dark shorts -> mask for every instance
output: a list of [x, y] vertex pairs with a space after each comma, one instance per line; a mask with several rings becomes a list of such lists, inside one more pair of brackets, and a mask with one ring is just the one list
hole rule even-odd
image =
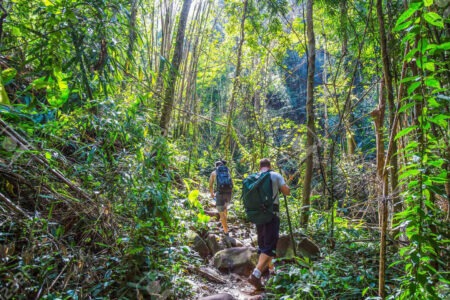
[[273, 219], [268, 223], [264, 224], [256, 225], [257, 232], [258, 248], [258, 254], [263, 253], [269, 256], [275, 257], [276, 253], [275, 252], [279, 236], [280, 220], [278, 216], [274, 215]]
[[218, 192], [216, 194], [216, 207], [219, 212], [223, 212], [226, 208], [227, 209], [229, 204], [231, 200], [231, 193], [224, 193], [222, 194]]

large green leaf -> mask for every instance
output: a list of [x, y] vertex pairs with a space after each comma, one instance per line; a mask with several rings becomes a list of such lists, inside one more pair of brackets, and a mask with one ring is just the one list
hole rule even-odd
[[409, 95], [413, 94], [413, 93], [421, 84], [421, 82], [416, 82], [412, 83], [408, 88], [407, 91]]
[[428, 23], [434, 26], [436, 26], [441, 28], [445, 27], [444, 26], [443, 18], [441, 16], [434, 12], [428, 12], [424, 14], [424, 18], [426, 21]]
[[398, 31], [402, 29], [398, 29], [402, 23], [409, 19], [413, 14], [421, 8], [423, 4], [421, 3], [419, 3], [415, 2], [417, 3], [412, 3], [409, 8], [409, 9], [402, 13], [398, 19], [394, 28], [394, 31]]
[[418, 126], [413, 126], [406, 128], [402, 130], [398, 133], [397, 134], [395, 137], [396, 140], [406, 135], [410, 132], [418, 128], [416, 127]]

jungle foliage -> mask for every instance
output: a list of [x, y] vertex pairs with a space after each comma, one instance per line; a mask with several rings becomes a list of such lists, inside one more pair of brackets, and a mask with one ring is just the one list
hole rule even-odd
[[[166, 0], [86, 0], [2, 0], [0, 6], [0, 293], [7, 299], [163, 298], [176, 299], [196, 298], [186, 277], [190, 267], [204, 263], [186, 242], [187, 231], [206, 232], [209, 219], [203, 208], [209, 175], [217, 158], [227, 159], [236, 187], [247, 174], [257, 169], [259, 158], [269, 157], [288, 181], [294, 196], [287, 199], [294, 231], [310, 236], [321, 246], [322, 256], [318, 262], [299, 257], [281, 267], [269, 281], [268, 294], [277, 299], [442, 299], [450, 297], [450, 140], [450, 0], [297, 1], [291, 0]], [[236, 195], [236, 216], [244, 217]], [[288, 225], [283, 221], [282, 230], [288, 232]]]

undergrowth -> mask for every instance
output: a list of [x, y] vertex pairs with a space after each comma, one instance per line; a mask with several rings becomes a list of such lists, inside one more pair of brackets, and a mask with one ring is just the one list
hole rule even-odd
[[[181, 178], [179, 165], [172, 160], [177, 148], [161, 136], [152, 122], [150, 113], [140, 108], [138, 103], [117, 105], [111, 101], [96, 104], [97, 115], [83, 113], [93, 107], [82, 107], [60, 115], [45, 123], [35, 122], [31, 112], [18, 107], [1, 109], [2, 117], [7, 123], [8, 131], [3, 128], [1, 137], [0, 184], [2, 194], [17, 205], [19, 210], [0, 202], [0, 247], [1, 273], [0, 290], [3, 297], [19, 299], [39, 298], [50, 299], [120, 298], [161, 297], [177, 299], [190, 297], [190, 289], [184, 277], [186, 264], [192, 254], [189, 248], [179, 243], [188, 225], [181, 225], [173, 213], [188, 199]], [[25, 147], [10, 136], [12, 131], [23, 138], [29, 146]], [[177, 185], [178, 195], [172, 191], [172, 185]], [[69, 184], [75, 186], [77, 190], [71, 189]]]

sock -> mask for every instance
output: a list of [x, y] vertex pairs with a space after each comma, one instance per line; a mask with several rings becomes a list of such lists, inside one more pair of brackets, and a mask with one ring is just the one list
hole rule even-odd
[[261, 276], [261, 271], [256, 268], [255, 268], [252, 274], [257, 278], [260, 278]]

